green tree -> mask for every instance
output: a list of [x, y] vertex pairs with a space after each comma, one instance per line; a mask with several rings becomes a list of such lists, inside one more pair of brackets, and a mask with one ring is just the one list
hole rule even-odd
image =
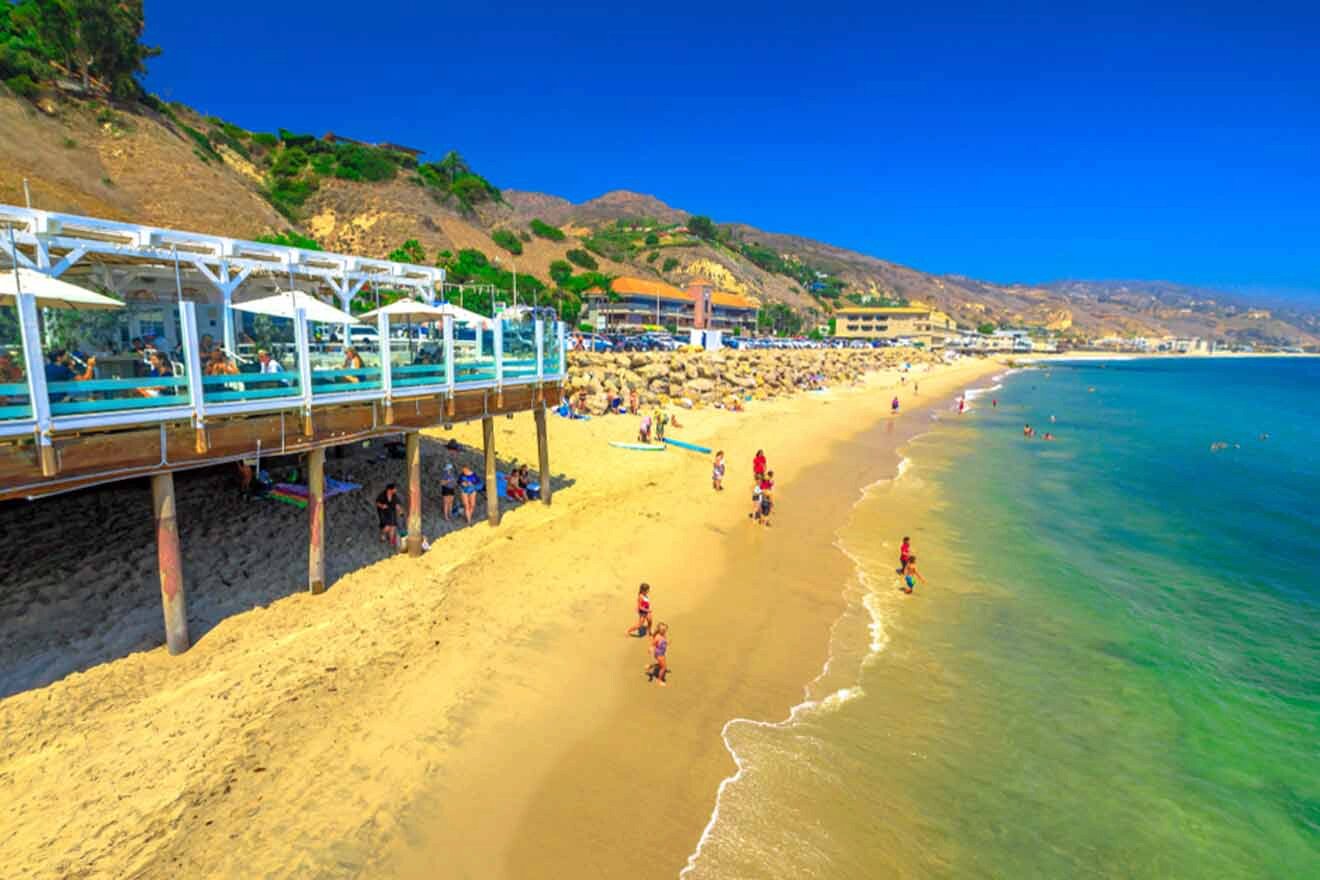
[[135, 77], [145, 72], [145, 61], [160, 54], [160, 49], [143, 45], [140, 41], [144, 30], [143, 0], [24, 0], [14, 11], [12, 18], [20, 27], [31, 28], [47, 55], [52, 55], [80, 75], [84, 88], [90, 88], [93, 76], [105, 83], [115, 95], [127, 98], [139, 97], [141, 88]]
[[538, 236], [553, 241], [563, 241], [566, 237], [564, 232], [556, 227], [539, 219], [532, 219], [529, 225], [532, 232]]
[[669, 273], [679, 266], [680, 261], [676, 258], [671, 257], [665, 259], [662, 265], [662, 272]]
[[573, 266], [568, 262], [564, 260], [554, 260], [549, 267], [549, 273], [552, 280], [558, 285], [563, 286], [573, 274]]
[[689, 218], [687, 225], [690, 232], [697, 237], [707, 241], [714, 241], [718, 239], [718, 228], [709, 217], [701, 215], [695, 215]]
[[416, 239], [408, 239], [400, 247], [390, 252], [387, 258], [394, 262], [424, 265], [426, 261], [426, 252]]
[[451, 187], [455, 184], [460, 177], [474, 173], [464, 158], [456, 150], [449, 150], [438, 163], [434, 163], [437, 169], [443, 174], [447, 176]]
[[492, 240], [498, 245], [513, 254], [518, 255], [522, 254], [523, 250], [522, 244], [517, 235], [507, 229], [496, 229], [491, 234]]
[[977, 326], [977, 332], [984, 335], [992, 334], [996, 330], [996, 325], [990, 322], [983, 322]]
[[659, 243], [659, 236], [654, 232], [649, 232], [645, 235], [644, 242], [647, 246], [657, 246]]

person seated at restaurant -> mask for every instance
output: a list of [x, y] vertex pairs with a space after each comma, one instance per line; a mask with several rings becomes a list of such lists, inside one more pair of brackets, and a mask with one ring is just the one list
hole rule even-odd
[[264, 349], [259, 349], [257, 355], [260, 374], [273, 374], [281, 372], [281, 365], [271, 357], [270, 353]]
[[214, 348], [211, 353], [209, 358], [204, 367], [204, 374], [208, 376], [231, 375], [240, 373], [237, 366], [225, 357], [224, 352], [218, 348]]
[[143, 355], [145, 351], [145, 345], [141, 337], [133, 337], [130, 343], [131, 350], [134, 354]]
[[[149, 357], [149, 364], [145, 376], [150, 377], [173, 377], [174, 373], [172, 367], [163, 354], [154, 351]], [[168, 386], [159, 386], [155, 387], [145, 387], [136, 389], [141, 396], [154, 397], [174, 393], [173, 388]]]
[[7, 352], [0, 352], [0, 382], [11, 383], [22, 381], [25, 377], [23, 370], [15, 361], [12, 355]]
[[143, 338], [144, 347], [144, 351], [148, 353], [159, 350], [156, 339], [156, 337], [150, 334], [146, 334]]
[[[345, 348], [345, 357], [341, 369], [350, 370], [360, 370], [364, 368], [363, 360], [354, 347]], [[360, 377], [356, 375], [349, 375], [344, 377], [345, 381], [352, 383], [357, 383], [361, 381]]]
[[[72, 357], [65, 349], [55, 349], [49, 353], [47, 363], [44, 369], [48, 385], [52, 383], [76, 381], [85, 381], [94, 378], [95, 356], [84, 362], [85, 369], [81, 373], [75, 372], [75, 365]], [[50, 399], [53, 402], [63, 401], [67, 396], [66, 392], [53, 391], [48, 394]]]
[[216, 347], [214, 339], [210, 334], [203, 334], [199, 344], [199, 349], [203, 360], [208, 359], [212, 350]]

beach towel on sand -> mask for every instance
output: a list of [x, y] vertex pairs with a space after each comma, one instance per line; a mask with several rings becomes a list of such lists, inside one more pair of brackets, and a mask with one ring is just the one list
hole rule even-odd
[[[276, 500], [301, 508], [306, 508], [308, 502], [309, 490], [307, 486], [302, 484], [282, 483], [277, 483], [274, 488], [267, 496]], [[324, 497], [329, 498], [360, 489], [361, 485], [326, 477]]]

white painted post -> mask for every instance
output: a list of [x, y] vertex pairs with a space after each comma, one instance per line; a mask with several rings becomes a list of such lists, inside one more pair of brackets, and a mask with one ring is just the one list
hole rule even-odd
[[179, 304], [183, 354], [186, 366], [186, 375], [191, 404], [194, 414], [194, 427], [199, 430], [205, 427], [204, 410], [204, 398], [202, 378], [203, 370], [201, 362], [196, 320], [196, 308], [195, 303], [184, 301]]
[[558, 370], [559, 376], [562, 377], [566, 375], [566, 326], [564, 322], [557, 322], [558, 348], [559, 359]]
[[538, 383], [544, 378], [544, 320], [537, 319], [535, 323], [536, 376]]
[[312, 375], [309, 340], [305, 312], [302, 308], [296, 308], [294, 318], [295, 341], [299, 357], [299, 370], [301, 390], [307, 433], [310, 433], [313, 400]]
[[30, 293], [19, 293], [17, 303], [25, 368], [28, 382], [30, 400], [38, 438], [39, 454], [43, 475], [52, 477], [55, 473], [55, 462], [51, 434], [52, 422], [35, 300]]
[[[382, 313], [378, 315], [377, 325], [379, 340], [379, 354], [381, 369], [382, 396], [388, 406], [392, 395], [390, 319], [388, 315]], [[345, 325], [346, 332], [349, 325]]]
[[453, 329], [453, 317], [446, 314], [443, 318], [443, 345], [445, 365], [445, 379], [451, 399], [454, 392], [455, 378], [455, 351]]
[[497, 390], [503, 386], [503, 375], [504, 371], [503, 356], [503, 335], [502, 328], [503, 322], [498, 319], [494, 319], [493, 323], [494, 329], [493, 336], [493, 340], [495, 371], [495, 382]]

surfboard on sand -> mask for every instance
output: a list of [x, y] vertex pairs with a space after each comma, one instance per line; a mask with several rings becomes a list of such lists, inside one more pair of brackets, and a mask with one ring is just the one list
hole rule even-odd
[[663, 442], [667, 444], [690, 450], [696, 452], [705, 454], [709, 454], [713, 451], [709, 448], [686, 442], [669, 438], [665, 438]]
[[617, 448], [627, 449], [641, 451], [663, 451], [666, 447], [662, 444], [647, 444], [635, 442], [610, 441], [610, 445]]

